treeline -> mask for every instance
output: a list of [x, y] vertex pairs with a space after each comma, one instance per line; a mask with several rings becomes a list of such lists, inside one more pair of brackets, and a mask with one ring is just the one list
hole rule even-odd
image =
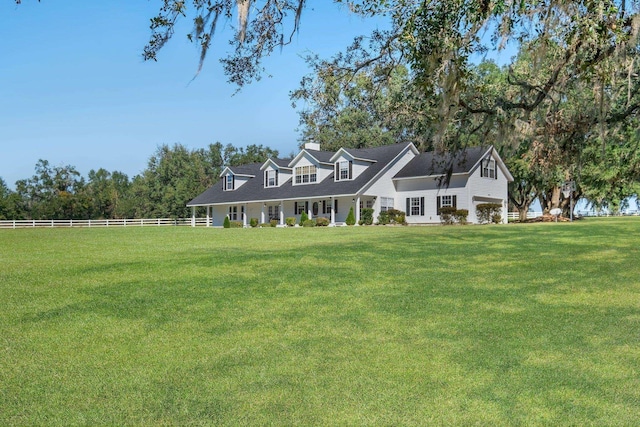
[[41, 159], [36, 163], [34, 176], [15, 182], [15, 192], [10, 189], [0, 176], [0, 219], [106, 219], [129, 218], [177, 218], [190, 216], [191, 212], [186, 203], [215, 183], [224, 166], [261, 162], [272, 156], [277, 158], [278, 152], [262, 145], [250, 145], [243, 149], [217, 142], [201, 149], [190, 150], [180, 144], [160, 146], [149, 159], [145, 170], [131, 179], [124, 173], [117, 171], [108, 171], [104, 169], [91, 170], [85, 178], [71, 165], [53, 166], [46, 160]]

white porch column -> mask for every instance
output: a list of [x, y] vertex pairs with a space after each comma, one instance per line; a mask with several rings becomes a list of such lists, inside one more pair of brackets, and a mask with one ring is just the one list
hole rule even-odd
[[335, 225], [335, 202], [333, 197], [331, 197], [330, 200], [330, 205], [331, 203], [330, 210], [330, 214], [331, 218], [330, 219], [330, 223], [331, 225]]
[[280, 201], [279, 215], [280, 217], [280, 225], [284, 225], [284, 210], [283, 201]]
[[360, 196], [357, 196], [355, 200], [354, 212], [355, 214], [355, 226], [357, 226], [359, 225], [360, 217]]
[[311, 219], [313, 218], [312, 211], [313, 202], [309, 202], [309, 206], [307, 214], [309, 219]]
[[210, 211], [211, 207], [209, 206], [207, 206], [206, 209], [206, 217], [207, 223], [206, 221], [206, 226], [209, 227], [211, 226], [211, 218]]
[[191, 226], [194, 227], [196, 226], [196, 219], [195, 214], [196, 216], [196, 210], [195, 206], [192, 206], [192, 211]]
[[242, 213], [243, 221], [243, 227], [247, 228], [247, 204], [245, 204], [244, 207], [244, 212]]
[[260, 223], [263, 224], [265, 223], [265, 205], [263, 202], [261, 209], [261, 218]]

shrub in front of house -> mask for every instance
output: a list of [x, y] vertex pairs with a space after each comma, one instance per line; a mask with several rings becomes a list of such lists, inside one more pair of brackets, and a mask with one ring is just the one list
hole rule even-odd
[[243, 228], [244, 225], [243, 222], [239, 221], [230, 221], [230, 228]]
[[456, 208], [448, 206], [440, 208], [440, 219], [442, 224], [445, 225], [452, 225], [455, 221], [455, 217], [454, 217], [456, 210]]
[[453, 215], [455, 219], [459, 224], [463, 225], [467, 224], [467, 220], [469, 211], [466, 209], [457, 209]]
[[390, 218], [388, 212], [389, 211], [382, 211], [378, 216], [378, 224], [381, 225], [386, 225], [390, 224]]
[[286, 225], [291, 227], [295, 226], [296, 222], [297, 221], [295, 217], [288, 217], [286, 218], [285, 219], [285, 223]]
[[300, 217], [300, 224], [302, 224], [306, 221], [309, 220], [308, 216], [306, 212], [302, 212], [301, 216]]
[[271, 227], [277, 227], [277, 224], [278, 226], [279, 221], [275, 219], [271, 219], [269, 223]]
[[302, 226], [305, 227], [314, 227], [318, 224], [316, 224], [316, 220], [312, 219], [308, 219], [303, 222], [302, 221]]
[[258, 225], [260, 226], [258, 227], [263, 228], [271, 227], [273, 226], [269, 223], [262, 223]]
[[319, 217], [315, 219], [316, 223], [316, 226], [327, 226], [330, 224], [330, 220], [328, 218], [324, 217]]
[[479, 223], [488, 223], [492, 222], [497, 223], [501, 222], [501, 211], [502, 207], [501, 204], [491, 203], [485, 203], [481, 204], [478, 204], [476, 208], [476, 213]]
[[406, 224], [406, 217], [405, 212], [395, 209], [389, 209], [389, 210], [381, 212], [378, 217], [378, 224], [381, 225], [394, 224], [398, 224], [402, 225]]
[[230, 222], [229, 217], [225, 216], [225, 218], [223, 224], [223, 228], [230, 228]]
[[365, 208], [361, 209], [361, 218], [359, 222], [360, 225], [372, 225], [373, 223], [373, 217], [374, 209], [372, 208]]
[[351, 206], [348, 214], [345, 221], [346, 225], [351, 226], [355, 225], [356, 222], [354, 213], [353, 206]]
[[259, 222], [258, 218], [251, 218], [250, 221], [250, 225], [252, 228], [256, 228], [259, 224]]
[[386, 212], [388, 212], [391, 224], [398, 224], [402, 225], [406, 224], [406, 217], [405, 212], [400, 210], [394, 209], [390, 209]]

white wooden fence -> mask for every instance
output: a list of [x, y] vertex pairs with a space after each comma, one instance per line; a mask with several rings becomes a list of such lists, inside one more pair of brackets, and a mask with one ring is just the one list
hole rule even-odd
[[[73, 227], [123, 227], [146, 226], [193, 226], [192, 218], [180, 218], [176, 219], [166, 218], [159, 218], [157, 219], [112, 219], [90, 220], [0, 220], [0, 229], [15, 228], [53, 228], [60, 227], [64, 228]], [[195, 218], [195, 226], [207, 226], [207, 218]]]
[[[527, 212], [527, 219], [531, 219], [536, 218], [543, 215], [543, 213], [541, 212], [535, 212], [529, 211], [531, 212]], [[519, 218], [519, 213], [517, 212], [508, 212], [508, 219], [511, 220], [518, 220]]]

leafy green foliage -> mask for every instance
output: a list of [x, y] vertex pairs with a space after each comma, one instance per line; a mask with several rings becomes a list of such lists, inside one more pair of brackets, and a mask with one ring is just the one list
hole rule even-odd
[[7, 220], [15, 220], [24, 219], [24, 216], [21, 197], [9, 189], [4, 180], [0, 176], [0, 219]]
[[231, 228], [231, 224], [228, 216], [225, 216], [223, 224], [223, 228]]
[[250, 227], [254, 228], [258, 227], [259, 223], [259, 219], [257, 218], [250, 218], [250, 222], [249, 223]]
[[348, 214], [345, 221], [346, 225], [351, 226], [355, 225], [356, 222], [354, 213], [353, 206], [351, 206]]
[[406, 216], [405, 212], [400, 210], [394, 209], [388, 209], [387, 211], [383, 211], [379, 213], [378, 220], [378, 224], [380, 225], [397, 224], [402, 225], [406, 224]]
[[192, 209], [186, 207], [186, 203], [215, 183], [224, 165], [238, 165], [255, 162], [263, 162], [270, 157], [278, 157], [278, 152], [262, 145], [250, 145], [245, 148], [237, 148], [229, 144], [225, 147], [219, 142], [202, 149], [190, 150], [180, 144], [160, 146], [150, 158], [146, 169], [131, 180], [123, 173], [116, 171], [110, 172], [104, 169], [90, 170], [87, 181], [71, 166], [52, 167], [47, 160], [39, 160], [36, 165], [34, 177], [17, 181], [15, 192], [10, 192], [2, 180], [0, 187], [0, 218], [13, 219], [85, 219], [189, 217]]
[[317, 217], [316, 219], [315, 217], [316, 225], [319, 226], [328, 226], [330, 223], [330, 219], [325, 217]]
[[501, 213], [502, 207], [500, 204], [492, 203], [485, 203], [476, 205], [476, 213], [479, 223], [497, 223], [501, 222]]
[[373, 223], [373, 217], [374, 209], [372, 208], [362, 208], [360, 212], [360, 225], [372, 225]]
[[442, 224], [449, 225], [453, 224], [455, 221], [454, 215], [456, 211], [456, 207], [444, 207], [440, 208], [440, 219]]
[[291, 227], [295, 226], [297, 219], [294, 217], [286, 217], [285, 220], [285, 224], [290, 227]]
[[467, 220], [469, 212], [467, 209], [457, 209], [453, 214], [455, 221], [462, 225], [463, 225], [467, 224]]
[[315, 219], [308, 219], [304, 221], [301, 221], [301, 225], [304, 227], [316, 227], [317, 223]]
[[300, 222], [301, 224], [308, 220], [309, 220], [308, 216], [305, 210], [301, 214], [300, 218]]

